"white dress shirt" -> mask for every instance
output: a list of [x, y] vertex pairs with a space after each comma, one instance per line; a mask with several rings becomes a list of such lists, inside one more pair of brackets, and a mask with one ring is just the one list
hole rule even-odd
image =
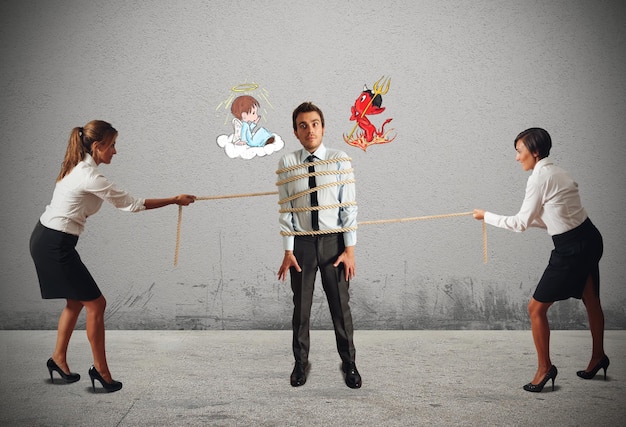
[[528, 227], [537, 227], [546, 229], [549, 235], [554, 236], [572, 230], [584, 222], [587, 218], [587, 214], [581, 203], [577, 184], [566, 171], [554, 165], [548, 158], [544, 158], [537, 162], [527, 182], [525, 197], [519, 212], [513, 216], [504, 216], [486, 212], [484, 218], [485, 222], [491, 225], [522, 233]]
[[[357, 205], [336, 208], [319, 210], [319, 230], [331, 230], [357, 226]], [[338, 185], [318, 190], [318, 206], [326, 206], [346, 202], [354, 202], [356, 198], [355, 183]], [[311, 211], [303, 212], [289, 212], [281, 213], [279, 219], [281, 231], [289, 232], [298, 231], [312, 231]], [[279, 194], [280, 200], [309, 189], [308, 178], [303, 178], [283, 184], [279, 186]], [[303, 148], [282, 157], [279, 163], [279, 169], [287, 168], [294, 165], [306, 163], [310, 153]], [[313, 154], [318, 160], [323, 160], [348, 157], [346, 153], [339, 150], [327, 149], [322, 143]], [[341, 174], [319, 175], [315, 177], [317, 186], [329, 183], [354, 179], [354, 173]], [[310, 193], [283, 204], [281, 208], [293, 208], [310, 207]], [[351, 168], [351, 164], [348, 160], [343, 162], [332, 163], [314, 166], [316, 171], [329, 170], [343, 170]], [[279, 174], [278, 180], [308, 173], [308, 169], [304, 167], [292, 171]], [[345, 246], [354, 246], [356, 242], [356, 231], [343, 232]], [[284, 250], [293, 250], [294, 244], [294, 236], [283, 236], [283, 244]]]
[[89, 154], [80, 162], [64, 177], [56, 183], [51, 201], [40, 218], [41, 224], [49, 228], [78, 236], [83, 232], [87, 217], [96, 213], [101, 207], [104, 200], [109, 202], [119, 209], [132, 212], [140, 211], [145, 209], [144, 203], [145, 199], [133, 197], [123, 190], [119, 189], [99, 172], [93, 158]]

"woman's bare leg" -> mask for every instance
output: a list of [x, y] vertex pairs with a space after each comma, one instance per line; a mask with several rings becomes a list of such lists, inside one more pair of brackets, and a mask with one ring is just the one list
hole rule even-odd
[[543, 303], [532, 298], [528, 305], [528, 310], [530, 318], [532, 334], [538, 358], [538, 368], [531, 384], [537, 384], [541, 382], [552, 366], [549, 349], [550, 334], [549, 323], [547, 317], [547, 311], [553, 303]]
[[601, 306], [599, 296], [596, 294], [594, 284], [591, 276], [589, 276], [583, 291], [582, 299], [587, 311], [589, 326], [592, 337], [592, 353], [590, 362], [586, 370], [590, 372], [605, 355], [603, 346], [604, 330], [604, 315]]
[[67, 351], [72, 334], [83, 306], [81, 302], [75, 300], [67, 299], [65, 308], [63, 310], [59, 318], [57, 330], [57, 336], [55, 348], [52, 358], [57, 365], [67, 374], [71, 372], [67, 363]]
[[94, 366], [106, 382], [111, 382], [112, 378], [107, 364], [105, 346], [105, 337], [104, 314], [106, 306], [106, 301], [103, 295], [94, 300], [82, 302], [86, 309], [86, 324], [87, 336], [91, 346], [94, 362]]

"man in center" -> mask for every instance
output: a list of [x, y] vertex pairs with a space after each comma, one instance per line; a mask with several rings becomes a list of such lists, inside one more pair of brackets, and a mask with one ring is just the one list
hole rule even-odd
[[341, 369], [347, 386], [351, 388], [361, 388], [362, 380], [355, 363], [355, 349], [353, 341], [353, 326], [349, 303], [349, 283], [355, 274], [355, 255], [357, 216], [354, 177], [349, 158], [343, 151], [326, 148], [323, 143], [325, 127], [323, 112], [309, 101], [297, 106], [292, 115], [294, 134], [303, 148], [282, 157], [279, 163], [278, 182], [281, 208], [279, 221], [283, 241], [284, 257], [278, 273], [278, 278], [285, 282], [288, 270], [290, 274], [294, 306], [292, 321], [293, 335], [292, 343], [295, 365], [289, 381], [293, 387], [305, 385], [310, 365], [308, 359], [310, 343], [310, 317], [316, 273], [320, 271], [323, 288], [327, 298], [334, 328], [338, 352], [342, 361]]

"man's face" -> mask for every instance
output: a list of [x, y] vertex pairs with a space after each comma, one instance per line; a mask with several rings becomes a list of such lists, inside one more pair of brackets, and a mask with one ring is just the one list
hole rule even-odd
[[322, 124], [320, 116], [317, 112], [309, 112], [299, 113], [296, 118], [296, 128], [294, 134], [300, 142], [304, 149], [305, 149], [310, 153], [314, 153], [320, 145], [321, 145], [324, 133], [324, 128]]

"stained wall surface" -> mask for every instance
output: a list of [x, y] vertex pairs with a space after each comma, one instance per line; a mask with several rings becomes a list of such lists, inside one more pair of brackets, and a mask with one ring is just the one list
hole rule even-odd
[[[552, 159], [575, 177], [587, 212], [604, 235], [605, 253], [601, 263], [601, 294], [608, 329], [626, 327], [624, 193], [626, 153], [625, 6], [621, 1], [311, 1], [153, 1], [59, 2], [19, 0], [0, 3], [0, 115], [2, 207], [0, 329], [54, 329], [63, 300], [42, 300], [28, 246], [30, 233], [50, 200], [71, 129], [96, 118], [109, 121], [118, 129], [117, 156], [100, 170], [121, 187], [140, 197], [165, 197], [184, 192], [205, 196], [274, 192], [279, 156], [300, 147], [291, 129], [291, 112], [302, 101], [314, 101], [326, 112], [326, 146], [345, 150], [355, 165], [360, 221], [369, 221], [466, 212], [479, 207], [511, 216], [521, 207], [527, 175], [515, 161], [513, 138], [526, 127], [543, 126], [553, 135]], [[77, 248], [108, 300], [106, 327], [114, 329], [290, 329], [292, 303], [290, 285], [276, 279], [283, 253], [278, 227], [278, 195], [200, 201], [182, 211], [178, 265], [174, 265], [178, 212], [176, 206], [135, 214], [124, 213], [107, 204], [90, 220]], [[357, 276], [351, 283], [353, 318], [359, 329], [527, 329], [526, 305], [553, 249], [551, 239], [542, 229], [516, 233], [488, 227], [488, 263], [483, 263], [482, 226], [469, 215], [451, 218], [364, 225], [358, 229]], [[238, 88], [258, 85], [264, 125], [280, 136], [285, 146], [279, 151], [248, 159], [231, 157], [216, 143], [219, 135], [231, 133], [230, 113], [224, 106]], [[350, 109], [366, 84], [370, 89], [381, 76], [391, 77], [390, 89], [383, 97], [384, 112], [371, 118], [377, 127], [388, 117], [396, 140], [364, 150], [346, 144], [343, 137], [351, 132]], [[554, 328], [586, 328], [583, 303], [572, 300], [555, 304], [549, 315]], [[314, 300], [312, 327], [331, 328], [324, 295], [319, 285]]]

